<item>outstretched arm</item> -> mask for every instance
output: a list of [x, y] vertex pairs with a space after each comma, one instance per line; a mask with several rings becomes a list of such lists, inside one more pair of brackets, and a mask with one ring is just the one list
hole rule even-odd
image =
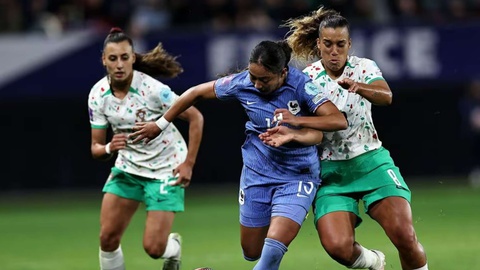
[[260, 134], [259, 137], [265, 144], [275, 147], [278, 147], [287, 143], [292, 142], [297, 142], [306, 145], [315, 145], [321, 143], [323, 136], [323, 132], [315, 129], [306, 128], [298, 129], [292, 129], [285, 126], [278, 126], [267, 130], [267, 132]]
[[132, 128], [135, 132], [129, 135], [129, 137], [134, 138], [133, 142], [135, 143], [144, 139], [146, 143], [155, 138], [177, 117], [198, 101], [204, 99], [212, 99], [216, 98], [214, 87], [215, 80], [209, 82], [200, 84], [189, 89], [182, 94], [161, 118], [155, 122], [146, 122], [138, 123]]

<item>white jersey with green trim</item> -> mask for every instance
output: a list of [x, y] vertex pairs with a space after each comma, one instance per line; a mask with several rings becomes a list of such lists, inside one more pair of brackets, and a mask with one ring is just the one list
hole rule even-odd
[[381, 147], [382, 144], [378, 137], [377, 132], [373, 124], [371, 108], [372, 104], [365, 98], [358, 94], [349, 92], [336, 83], [344, 78], [348, 78], [361, 83], [369, 84], [377, 80], [384, 80], [381, 71], [374, 61], [365, 58], [361, 58], [354, 56], [349, 56], [343, 74], [335, 80], [329, 77], [320, 61], [315, 62], [307, 66], [303, 71], [308, 75], [321, 91], [322, 96], [329, 98], [337, 107], [341, 111], [346, 113], [349, 126], [346, 130], [331, 132], [324, 132], [324, 138], [320, 148], [320, 154], [321, 160], [348, 160], [364, 153]]
[[[113, 94], [106, 76], [93, 86], [90, 92], [88, 103], [91, 128], [106, 128], [110, 125], [115, 134], [120, 133], [130, 134], [136, 122], [156, 121], [163, 115], [178, 97], [168, 86], [141, 72], [134, 71], [130, 90], [123, 99], [116, 98]], [[129, 173], [149, 178], [160, 179], [172, 177], [172, 171], [185, 160], [187, 153], [187, 146], [180, 132], [172, 123], [156, 138], [145, 145], [144, 140], [134, 144], [129, 138], [126, 148], [118, 151], [118, 156], [114, 166]]]

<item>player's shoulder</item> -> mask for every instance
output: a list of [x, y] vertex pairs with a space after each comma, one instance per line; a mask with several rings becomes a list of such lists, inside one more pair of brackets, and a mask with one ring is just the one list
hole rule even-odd
[[321, 65], [321, 60], [319, 60], [308, 64], [303, 70], [303, 72], [307, 74], [316, 71], [320, 71], [320, 72], [324, 70], [322, 63]]
[[89, 94], [90, 97], [103, 97], [110, 91], [110, 86], [108, 82], [107, 76], [105, 76], [92, 86], [92, 87]]
[[251, 82], [249, 78], [249, 74], [248, 70], [243, 70], [235, 73], [229, 74], [228, 74], [217, 79], [215, 83], [217, 86], [221, 86], [225, 87], [234, 86], [238, 88], [242, 88], [246, 86]]
[[320, 60], [317, 61], [309, 64], [302, 70], [304, 74], [306, 74], [311, 80], [315, 80], [322, 76], [322, 75], [326, 74], [325, 70]]
[[350, 56], [348, 59], [347, 64], [348, 65], [353, 68], [363, 68], [368, 67], [373, 65], [376, 66], [376, 63], [372, 60], [368, 58], [354, 56]]
[[169, 88], [169, 86], [147, 74], [139, 71], [134, 70], [132, 82], [132, 88], [139, 90], [142, 90], [147, 92], [149, 91], [153, 91], [166, 88]]
[[311, 81], [310, 77], [305, 73], [297, 68], [293, 67], [289, 67], [289, 71], [288, 82], [293, 85], [302, 85], [306, 83], [307, 82]]

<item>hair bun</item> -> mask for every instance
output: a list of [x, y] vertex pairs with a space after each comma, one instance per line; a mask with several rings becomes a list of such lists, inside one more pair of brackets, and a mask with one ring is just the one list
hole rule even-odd
[[110, 34], [118, 33], [122, 33], [123, 31], [121, 28], [117, 27], [113, 27], [112, 29], [111, 27]]

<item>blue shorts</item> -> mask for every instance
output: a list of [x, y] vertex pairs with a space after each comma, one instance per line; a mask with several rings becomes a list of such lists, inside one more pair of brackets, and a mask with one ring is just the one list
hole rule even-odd
[[260, 174], [244, 166], [242, 170], [239, 193], [240, 221], [241, 225], [248, 227], [264, 227], [270, 224], [271, 217], [278, 216], [285, 217], [290, 219], [301, 225], [305, 219], [314, 199], [320, 180], [317, 178], [294, 179], [290, 180], [276, 179]]

